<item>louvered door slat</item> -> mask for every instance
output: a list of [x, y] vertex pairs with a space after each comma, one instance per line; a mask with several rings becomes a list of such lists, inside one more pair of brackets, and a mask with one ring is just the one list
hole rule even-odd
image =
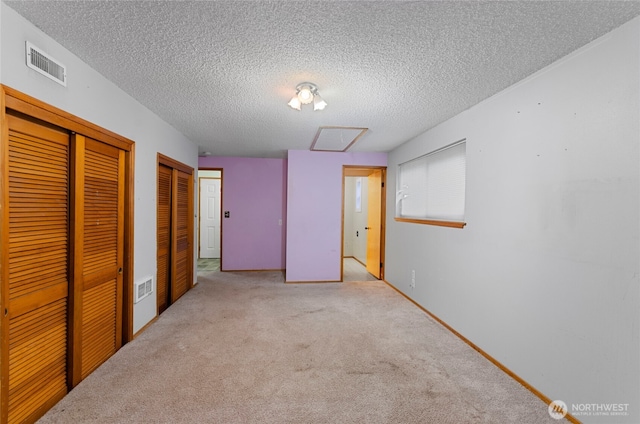
[[[14, 140], [19, 141], [23, 151], [29, 152], [37, 156], [46, 157], [57, 157], [62, 160], [69, 157], [54, 146], [40, 144], [40, 135], [36, 134], [29, 134], [24, 131], [30, 131], [29, 123], [22, 125], [19, 124], [14, 126], [15, 131]], [[23, 119], [26, 123], [29, 120]]]
[[[32, 190], [37, 193], [38, 189], [31, 186], [28, 182], [30, 180], [17, 177], [19, 176], [15, 176], [9, 180], [16, 189], [18, 193], [23, 192], [25, 190]], [[42, 181], [40, 186], [48, 188], [48, 192], [60, 190], [59, 181], [54, 180], [50, 181]]]
[[66, 132], [8, 114], [7, 118], [9, 129], [8, 162], [9, 209], [8, 214], [9, 227], [8, 283], [8, 390], [7, 421], [11, 423], [34, 419], [66, 393], [67, 319], [69, 220], [69, 137]]
[[[63, 265], [58, 265], [47, 268], [37, 267], [35, 270], [32, 268], [24, 270], [23, 268], [20, 273], [16, 273], [12, 282], [16, 283], [15, 286], [10, 288], [10, 299], [16, 297], [18, 293], [25, 290], [24, 287], [36, 286], [41, 284], [36, 280], [49, 280], [53, 283], [58, 282], [64, 282], [64, 280], [60, 278], [60, 274], [66, 272], [67, 267]], [[34, 290], [26, 290], [30, 292]]]
[[[17, 202], [18, 201], [27, 202], [32, 201], [37, 203], [42, 202], [42, 199], [46, 199], [47, 202], [55, 202], [56, 199], [59, 199], [62, 203], [65, 199], [67, 193], [63, 192], [57, 192], [54, 190], [49, 190], [45, 193], [39, 192], [33, 189], [23, 189], [13, 195]], [[39, 196], [35, 199], [34, 196]]]
[[[65, 172], [66, 170], [53, 159], [46, 157], [37, 157], [33, 155], [29, 155], [23, 152], [12, 152], [14, 157], [14, 164], [26, 164], [33, 163], [34, 160], [38, 161], [39, 165], [39, 170], [30, 170], [27, 172], [20, 173], [15, 175], [14, 178], [18, 180], [21, 176], [28, 175], [41, 175], [49, 178], [48, 172]], [[57, 178], [51, 178], [55, 181]]]

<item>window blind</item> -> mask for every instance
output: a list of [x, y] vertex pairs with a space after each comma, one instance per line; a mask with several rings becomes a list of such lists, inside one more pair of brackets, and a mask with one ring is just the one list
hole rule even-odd
[[464, 221], [466, 170], [466, 141], [464, 140], [399, 165], [398, 176], [397, 207], [396, 216], [406, 218], [457, 221]]

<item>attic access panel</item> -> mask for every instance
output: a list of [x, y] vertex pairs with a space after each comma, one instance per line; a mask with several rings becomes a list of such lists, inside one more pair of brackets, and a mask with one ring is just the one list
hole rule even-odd
[[356, 127], [327, 126], [320, 126], [316, 135], [310, 149], [312, 151], [345, 152], [348, 149], [368, 130], [368, 128]]

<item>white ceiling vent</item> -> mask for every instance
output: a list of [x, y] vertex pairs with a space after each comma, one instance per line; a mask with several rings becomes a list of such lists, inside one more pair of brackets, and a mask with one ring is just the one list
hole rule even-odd
[[66, 67], [61, 63], [50, 56], [29, 42], [26, 42], [26, 60], [27, 66], [66, 87], [67, 83]]

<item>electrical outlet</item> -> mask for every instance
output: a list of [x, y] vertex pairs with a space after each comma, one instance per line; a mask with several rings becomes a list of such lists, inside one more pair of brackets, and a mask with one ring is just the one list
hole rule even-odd
[[411, 270], [411, 281], [410, 286], [412, 289], [415, 288], [415, 270]]

